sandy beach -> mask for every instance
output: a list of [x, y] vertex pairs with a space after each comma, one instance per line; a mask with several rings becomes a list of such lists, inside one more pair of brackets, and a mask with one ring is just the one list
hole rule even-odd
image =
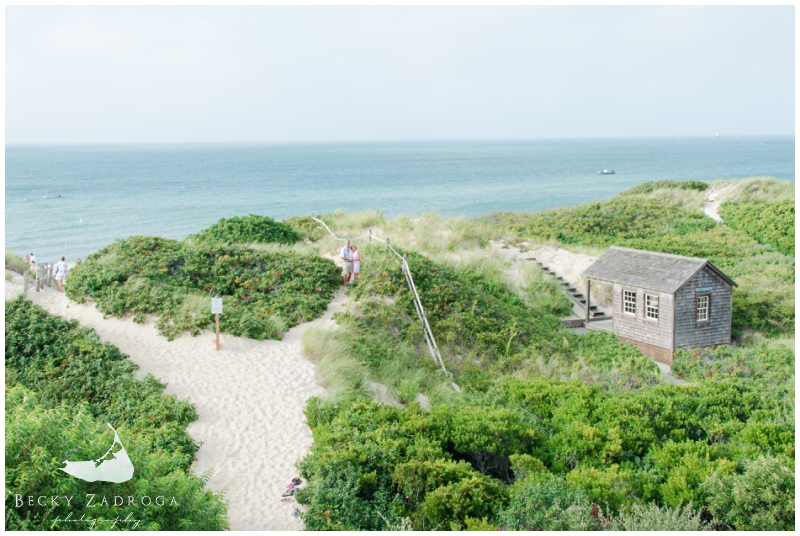
[[[221, 334], [222, 350], [216, 352], [213, 332], [207, 331], [195, 338], [185, 334], [170, 343], [156, 332], [151, 317], [143, 324], [135, 324], [128, 318], [106, 318], [92, 304], [76, 304], [54, 290], [46, 287], [42, 292], [28, 291], [28, 298], [51, 313], [74, 320], [97, 331], [103, 341], [115, 345], [140, 367], [137, 378], [149, 373], [167, 384], [165, 392], [191, 401], [196, 406], [199, 418], [186, 429], [202, 446], [197, 454], [195, 470], [198, 475], [212, 468], [214, 472], [208, 483], [209, 488], [216, 491], [225, 489], [231, 530], [304, 530], [303, 522], [292, 514], [298, 503], [281, 503], [281, 495], [292, 478], [299, 475], [295, 465], [307, 452], [313, 441], [303, 413], [307, 400], [314, 395], [324, 395], [325, 391], [315, 380], [314, 365], [303, 356], [300, 341], [301, 334], [311, 325], [334, 326], [331, 315], [345, 305], [344, 289], [339, 290], [322, 318], [295, 327], [285, 334], [282, 341], [258, 341]], [[6, 270], [14, 276], [4, 284], [6, 301], [22, 292], [22, 277]]]

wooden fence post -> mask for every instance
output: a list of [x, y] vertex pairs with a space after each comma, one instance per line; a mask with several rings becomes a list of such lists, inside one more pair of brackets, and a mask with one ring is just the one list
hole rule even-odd
[[588, 278], [587, 281], [586, 304], [586, 318], [585, 322], [587, 326], [590, 321], [590, 288], [591, 282]]

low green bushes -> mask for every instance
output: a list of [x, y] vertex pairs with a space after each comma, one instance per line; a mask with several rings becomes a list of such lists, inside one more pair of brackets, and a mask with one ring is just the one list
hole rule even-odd
[[[505, 283], [500, 265], [479, 262], [487, 253], [478, 251], [470, 262], [452, 263], [444, 252], [434, 259], [408, 251], [409, 265], [447, 368], [463, 392], [455, 393], [428, 353], [398, 260], [382, 246], [361, 247], [365, 260], [361, 281], [346, 291], [355, 303], [348, 312], [335, 316], [341, 329], [308, 335], [307, 350], [333, 380], [340, 398], [326, 402], [314, 398], [306, 409], [315, 447], [299, 466], [311, 485], [297, 496], [310, 509], [304, 516], [308, 529], [573, 530], [694, 530], [786, 527], [794, 513], [793, 481], [787, 476], [794, 466], [794, 343], [748, 336], [753, 328], [773, 336], [794, 329], [794, 259], [758, 242], [742, 230], [721, 226], [703, 215], [680, 207], [697, 207], [706, 184], [657, 183], [640, 187], [606, 202], [534, 215], [505, 214], [484, 218], [475, 226], [513, 235], [587, 246], [615, 244], [710, 259], [741, 285], [734, 292], [734, 331], [742, 346], [678, 351], [673, 371], [691, 383], [687, 386], [661, 384], [656, 363], [606, 331], [580, 335], [564, 330], [559, 320], [564, 304], [553, 296], [553, 287], [534, 277], [520, 294]], [[356, 395], [367, 382], [381, 381], [404, 407], [386, 407]], [[428, 228], [421, 242], [406, 237], [404, 244], [447, 243], [447, 235]], [[388, 224], [410, 233], [419, 222], [400, 218]], [[429, 396], [432, 407], [427, 412], [412, 402], [419, 391]], [[762, 499], [754, 486], [760, 477], [768, 488]]]
[[[11, 530], [109, 530], [113, 529], [186, 530], [220, 530], [228, 528], [224, 496], [204, 489], [208, 474], [199, 479], [190, 468], [197, 445], [185, 431], [187, 425], [198, 417], [192, 405], [175, 397], [162, 395], [164, 385], [148, 375], [142, 382], [133, 378], [134, 365], [113, 346], [101, 343], [95, 332], [46, 313], [42, 309], [20, 298], [6, 304], [6, 422], [6, 500], [6, 527]], [[60, 472], [64, 460], [88, 460], [100, 458], [114, 442], [114, 435], [105, 423], [113, 424], [134, 466], [134, 477], [125, 483], [87, 482]], [[45, 495], [44, 506], [36, 500]], [[34, 497], [34, 505], [28, 502], [28, 496]], [[123, 498], [115, 504], [115, 496]]]
[[[414, 529], [461, 529], [481, 521], [485, 527], [531, 530], [589, 530], [611, 525], [619, 527], [647, 526], [704, 528], [696, 513], [716, 517], [716, 525], [739, 530], [763, 526], [769, 518], [785, 528], [794, 496], [788, 471], [793, 463], [793, 428], [788, 424], [780, 431], [758, 426], [776, 407], [769, 393], [730, 379], [684, 387], [668, 385], [623, 392], [609, 392], [577, 382], [533, 381], [506, 378], [482, 393], [466, 394], [461, 401], [435, 406], [426, 412], [413, 403], [405, 409], [381, 405], [355, 396], [328, 403], [314, 398], [307, 408], [308, 423], [313, 427], [315, 449], [299, 464], [310, 485], [297, 499], [311, 508], [304, 516], [308, 529], [377, 530], [409, 521]], [[756, 472], [764, 477], [769, 493], [761, 500], [754, 486]], [[746, 500], [731, 491], [731, 486], [746, 491]], [[726, 507], [733, 500], [739, 513]]]
[[593, 509], [583, 489], [568, 486], [563, 477], [548, 474], [543, 478], [526, 478], [517, 483], [511, 488], [509, 504], [499, 515], [499, 523], [508, 530], [543, 531], [575, 531], [598, 530], [598, 521], [596, 514], [592, 517]]
[[654, 503], [650, 503], [643, 505], [633, 505], [631, 512], [622, 514], [618, 517], [605, 520], [604, 530], [619, 531], [707, 531], [713, 529], [710, 525], [702, 520], [700, 512], [693, 509], [691, 504], [682, 505], [672, 508], [667, 506], [661, 507]]
[[[554, 240], [565, 245], [596, 246], [619, 246], [708, 259], [738, 283], [733, 292], [733, 330], [735, 338], [742, 336], [748, 329], [778, 335], [794, 331], [794, 200], [737, 205], [729, 203], [724, 205], [723, 211], [733, 218], [729, 226], [721, 226], [698, 211], [690, 210], [652, 198], [654, 191], [699, 191], [704, 183], [676, 182], [642, 184], [606, 201], [532, 214], [499, 213], [479, 219], [484, 224], [522, 239], [528, 238], [540, 241]], [[752, 182], [752, 188], [765, 188], [761, 181]]]
[[[296, 233], [302, 238], [307, 238], [309, 241], [314, 242], [324, 237], [328, 233], [323, 228], [321, 224], [314, 220], [309, 216], [293, 216], [286, 219], [285, 223], [291, 226]], [[317, 215], [316, 219], [322, 219], [322, 215]]]
[[104, 314], [118, 316], [132, 312], [135, 321], [141, 321], [149, 314], [158, 315], [156, 326], [169, 340], [187, 330], [194, 336], [211, 323], [210, 297], [223, 297], [224, 312], [220, 318], [220, 330], [256, 339], [279, 339], [286, 328], [322, 315], [340, 282], [338, 271], [332, 261], [319, 257], [294, 253], [262, 252], [241, 246], [213, 245], [201, 243], [195, 245], [162, 238], [137, 236], [116, 242], [91, 255], [80, 265], [72, 269], [66, 291], [68, 297], [78, 303], [90, 298]]
[[763, 340], [740, 346], [723, 345], [716, 348], [699, 348], [676, 351], [672, 369], [675, 374], [689, 381], [718, 380], [731, 379], [755, 386], [767, 393], [778, 403], [794, 403], [794, 366], [795, 360], [793, 340]]
[[6, 373], [14, 382], [36, 391], [38, 400], [43, 404], [54, 406], [64, 403], [71, 405], [82, 403], [94, 418], [123, 425], [134, 431], [149, 431], [154, 450], [167, 443], [188, 461], [198, 448], [184, 430], [187, 425], [197, 418], [193, 406], [172, 396], [162, 397], [163, 385], [150, 375], [141, 381], [134, 380], [132, 373], [136, 368], [115, 346], [102, 343], [94, 331], [79, 327], [77, 323], [51, 315], [32, 303], [19, 298], [6, 304]]
[[[462, 388], [485, 389], [498, 375], [517, 374], [526, 377], [572, 378], [614, 389], [627, 389], [657, 383], [660, 373], [655, 364], [635, 347], [603, 332], [579, 335], [566, 331], [557, 315], [563, 314], [563, 302], [552, 298], [552, 288], [543, 285], [528, 288], [525, 299], [536, 302], [540, 293], [545, 295], [537, 307], [529, 307], [523, 299], [499, 280], [487, 277], [470, 267], [451, 268], [409, 251], [408, 260], [416, 286], [447, 368]], [[363, 378], [367, 375], [387, 386], [400, 402], [412, 401], [419, 392], [446, 399], [452, 391], [439, 366], [430, 358], [406, 282], [396, 258], [384, 247], [365, 245], [363, 255], [370, 262], [357, 285], [349, 286], [347, 293], [357, 302], [351, 312], [338, 314], [334, 317], [343, 329], [329, 335], [309, 334], [305, 350], [324, 366], [323, 374], [331, 384], [342, 384], [340, 370], [360, 370], [350, 378]], [[342, 366], [338, 367], [326, 356], [334, 354]]]
[[720, 215], [728, 226], [745, 232], [760, 243], [772, 245], [777, 250], [785, 255], [794, 256], [795, 248], [795, 205], [794, 200], [769, 202], [724, 203], [721, 208]]
[[721, 475], [714, 474], [703, 483], [707, 491], [709, 511], [715, 516], [722, 528], [740, 530], [776, 531], [782, 530], [791, 531], [795, 530], [795, 470], [783, 459], [762, 456], [757, 459], [744, 462], [744, 472]]
[[212, 242], [219, 242], [231, 244], [267, 243], [278, 243], [290, 245], [302, 239], [300, 235], [289, 223], [279, 222], [266, 216], [254, 215], [243, 217], [236, 216], [222, 220], [191, 237], [199, 241]]

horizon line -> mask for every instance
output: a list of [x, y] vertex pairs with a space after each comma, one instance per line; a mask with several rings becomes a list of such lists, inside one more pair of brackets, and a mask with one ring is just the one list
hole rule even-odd
[[367, 144], [418, 143], [520, 142], [567, 141], [610, 141], [708, 139], [724, 138], [728, 139], [765, 138], [795, 138], [795, 133], [790, 134], [747, 134], [725, 135], [719, 134], [687, 135], [638, 136], [578, 137], [522, 138], [463, 138], [441, 139], [392, 139], [370, 140], [331, 140], [241, 141], [130, 141], [108, 142], [14, 142], [5, 144], [5, 148], [20, 147], [65, 147], [88, 146], [133, 146], [172, 145], [176, 146], [197, 145], [306, 145]]

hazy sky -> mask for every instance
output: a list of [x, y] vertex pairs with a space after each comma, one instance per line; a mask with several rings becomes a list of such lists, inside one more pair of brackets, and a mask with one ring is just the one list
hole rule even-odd
[[312, 7], [11, 7], [6, 7], [6, 143], [229, 142], [566, 138], [794, 134], [794, 7]]

